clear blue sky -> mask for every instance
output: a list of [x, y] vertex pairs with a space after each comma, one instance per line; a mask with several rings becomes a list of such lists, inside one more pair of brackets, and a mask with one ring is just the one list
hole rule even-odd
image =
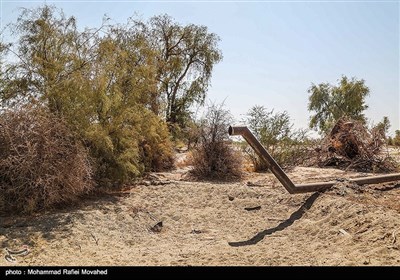
[[238, 120], [254, 105], [259, 104], [278, 111], [288, 111], [297, 128], [307, 127], [309, 118], [307, 109], [308, 95], [307, 90], [312, 83], [328, 82], [334, 83], [343, 75], [365, 79], [372, 93], [366, 101], [370, 107], [367, 112], [367, 117], [375, 124], [387, 115], [392, 123], [391, 132], [399, 128], [400, 111], [399, 84], [399, 18], [400, 6], [398, 1], [384, 2], [380, 1], [370, 2], [319, 1], [279, 2], [256, 1], [250, 2], [227, 2], [131, 1], [20, 1], [0, 0], [2, 26], [14, 21], [19, 13], [18, 7], [34, 7], [44, 3], [53, 4], [63, 9], [66, 15], [75, 15], [81, 28], [86, 26], [95, 27], [100, 25], [104, 13], [117, 22], [125, 22], [128, 17], [136, 13], [146, 19], [152, 16], [167, 13], [183, 24], [193, 23], [207, 26], [211, 32], [218, 34], [222, 40], [219, 45], [225, 59], [215, 67], [208, 98], [218, 102], [225, 100], [227, 106]]

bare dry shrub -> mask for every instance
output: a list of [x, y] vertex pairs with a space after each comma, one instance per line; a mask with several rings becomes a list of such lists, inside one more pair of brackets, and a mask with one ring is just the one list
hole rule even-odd
[[226, 143], [219, 142], [213, 144], [209, 143], [205, 145], [200, 144], [193, 152], [193, 167], [192, 174], [199, 179], [210, 179], [215, 180], [215, 179], [228, 181], [242, 178], [241, 158], [238, 151], [233, 150], [231, 146]]
[[40, 108], [25, 107], [14, 111], [7, 111], [1, 114], [0, 121], [0, 212], [8, 212], [13, 211], [27, 213], [49, 208], [53, 206], [72, 202], [81, 195], [90, 191], [93, 186], [92, 179], [92, 170], [88, 158], [87, 152], [76, 137], [67, 127], [62, 120]]
[[241, 158], [238, 150], [237, 152], [229, 142], [227, 130], [232, 118], [228, 110], [223, 110], [223, 104], [219, 105], [211, 104], [205, 117], [201, 122], [200, 127], [200, 138], [198, 143], [192, 152], [192, 158], [193, 168], [191, 172], [197, 179], [207, 179], [230, 180], [237, 179], [242, 177]]

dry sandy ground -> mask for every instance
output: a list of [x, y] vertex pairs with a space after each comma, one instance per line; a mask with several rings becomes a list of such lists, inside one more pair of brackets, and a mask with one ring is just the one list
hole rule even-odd
[[[373, 185], [358, 187], [343, 182], [327, 192], [289, 195], [271, 174], [250, 174], [243, 182], [227, 183], [191, 182], [181, 180], [182, 171], [153, 174], [153, 182], [148, 182], [121, 193], [87, 201], [76, 207], [61, 211], [54, 211], [31, 217], [2, 217], [0, 223], [0, 265], [108, 265], [170, 265], [175, 266], [198, 265], [249, 265], [256, 266], [299, 265], [313, 266], [328, 265], [400, 265], [400, 184]], [[295, 183], [354, 177], [364, 175], [332, 169], [302, 168], [298, 167], [289, 174]], [[5, 261], [5, 248], [20, 249], [26, 244], [31, 252], [25, 256], [16, 256], [16, 263]], [[161, 221], [162, 225], [160, 233], [152, 226]], [[248, 211], [244, 208], [260, 206], [258, 210]]]

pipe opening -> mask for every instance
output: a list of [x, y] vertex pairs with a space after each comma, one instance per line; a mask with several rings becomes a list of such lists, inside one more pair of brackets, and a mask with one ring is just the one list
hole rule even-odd
[[228, 134], [231, 136], [233, 132], [233, 130], [232, 126], [229, 126], [228, 130]]

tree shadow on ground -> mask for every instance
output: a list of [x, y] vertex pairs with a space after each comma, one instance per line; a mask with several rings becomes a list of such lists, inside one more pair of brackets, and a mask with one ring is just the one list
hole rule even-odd
[[317, 198], [318, 198], [321, 193], [317, 192], [312, 195], [304, 202], [300, 208], [293, 213], [291, 215], [288, 219], [282, 222], [277, 226], [273, 228], [267, 229], [258, 233], [253, 237], [248, 240], [235, 242], [228, 242], [229, 245], [233, 247], [238, 247], [245, 246], [254, 245], [261, 241], [265, 236], [270, 235], [276, 232], [281, 231], [292, 225], [295, 221], [300, 219], [304, 214], [308, 210], [309, 210]]
[[58, 209], [38, 213], [30, 215], [19, 215], [15, 214], [9, 215], [4, 215], [0, 216], [0, 249], [3, 248], [15, 246], [17, 244], [25, 244], [30, 246], [34, 246], [37, 238], [43, 239], [49, 241], [53, 239], [65, 237], [69, 236], [72, 232], [74, 222], [84, 219], [85, 215], [85, 211], [100, 207], [106, 207], [115, 204], [119, 199], [117, 196], [103, 195], [85, 199], [74, 205]]

